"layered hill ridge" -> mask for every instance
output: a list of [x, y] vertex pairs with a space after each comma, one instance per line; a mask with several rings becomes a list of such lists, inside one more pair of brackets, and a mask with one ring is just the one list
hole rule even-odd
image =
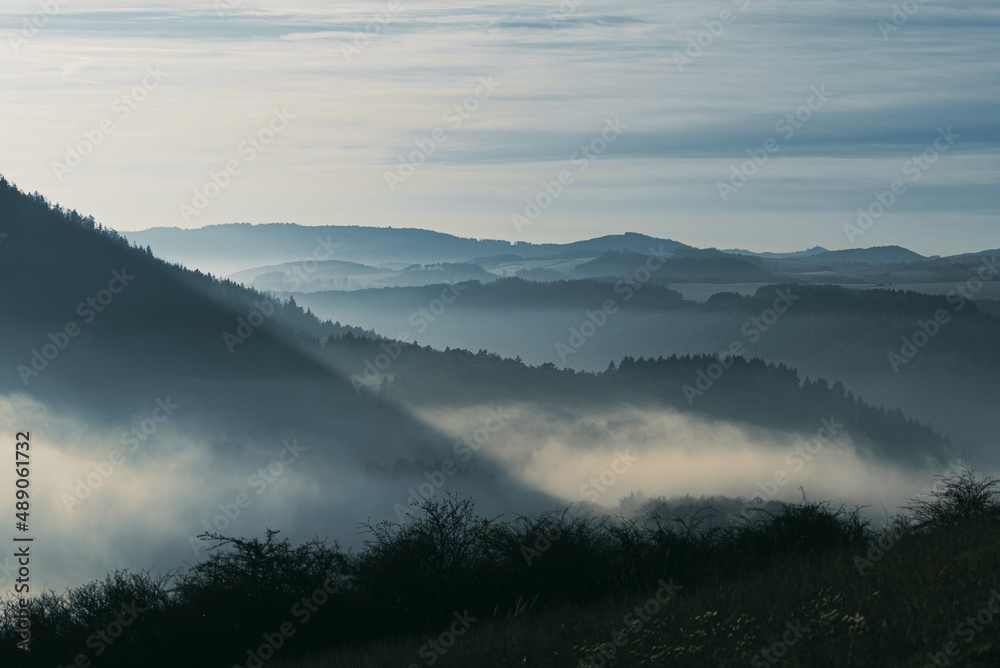
[[[322, 533], [358, 546], [357, 517], [406, 522], [408, 506], [448, 490], [475, 496], [486, 514], [530, 514], [568, 503], [600, 512], [631, 489], [666, 494], [687, 490], [683, 466], [728, 468], [729, 448], [753, 451], [760, 462], [782, 457], [783, 447], [814, 437], [822, 424], [836, 425], [830, 448], [874, 470], [924, 471], [942, 466], [955, 454], [946, 438], [897, 409], [870, 405], [843, 385], [805, 379], [790, 366], [740, 356], [619, 357], [600, 374], [529, 364], [485, 350], [435, 349], [417, 342], [441, 312], [450, 285], [418, 286], [402, 299], [397, 308], [417, 315], [411, 330], [379, 334], [350, 324], [349, 309], [336, 307], [322, 320], [287, 295], [272, 295], [161, 260], [115, 232], [0, 181], [0, 341], [0, 411], [28, 427], [53, 463], [39, 477], [39, 505], [50, 519], [44, 539], [86, 547], [79, 566], [66, 566], [55, 551], [39, 565], [77, 582], [120, 566], [171, 565], [199, 557], [197, 534], [211, 529], [256, 536], [276, 526], [296, 541]], [[468, 283], [468, 304], [509, 299], [537, 303], [540, 314], [561, 302], [576, 313], [576, 335], [551, 340], [569, 350], [586, 345], [582, 320], [606, 304], [588, 305], [595, 292], [613, 287], [597, 280], [539, 283], [509, 278], [495, 283]], [[603, 495], [584, 482], [607, 467], [618, 451], [645, 458], [626, 484]], [[636, 283], [634, 306], [682, 311], [691, 306], [675, 290]], [[751, 314], [772, 303], [774, 296], [767, 291], [739, 305]], [[814, 467], [807, 471], [821, 487], [830, 470]], [[756, 491], [755, 479], [740, 473], [744, 493]], [[142, 447], [134, 453], [124, 447], [141, 436]], [[99, 547], [83, 537], [100, 534]]]
[[927, 257], [898, 246], [828, 250], [819, 246], [803, 251], [778, 253], [696, 248], [678, 241], [630, 232], [561, 244], [467, 238], [423, 229], [329, 225], [305, 227], [289, 223], [257, 224], [238, 223], [193, 229], [155, 228], [129, 234], [164, 259], [229, 277], [262, 290], [303, 292], [419, 285], [433, 281], [433, 275], [414, 275], [416, 265], [451, 265], [450, 282], [517, 276], [537, 281], [609, 277], [603, 273], [630, 269], [616, 266], [614, 261], [653, 254], [671, 264], [655, 278], [661, 283], [748, 283], [785, 282], [858, 285], [925, 284], [956, 280], [969, 272], [977, 259], [997, 254], [986, 251], [946, 257]]
[[0, 368], [0, 387], [51, 402], [63, 403], [100, 422], [122, 422], [166, 394], [192, 408], [198, 428], [211, 426], [221, 442], [240, 432], [246, 442], [278, 442], [280, 435], [294, 430], [307, 439], [329, 443], [332, 454], [364, 459], [425, 454], [434, 435], [404, 412], [356, 392], [349, 380], [316, 360], [297, 345], [298, 339], [364, 332], [332, 323], [323, 323], [290, 302], [282, 302], [230, 282], [168, 264], [131, 245], [113, 230], [88, 229], [74, 214], [51, 208], [42, 197], [22, 194], [5, 181], [0, 184], [0, 228], [7, 236], [0, 248], [0, 281], [5, 287], [0, 303], [0, 336], [5, 341]]
[[576, 257], [623, 249], [635, 252], [646, 252], [651, 245], [673, 253], [693, 248], [671, 240], [633, 233], [613, 235], [566, 244], [538, 244], [498, 240], [465, 238], [429, 230], [409, 228], [346, 226], [341, 225], [308, 227], [287, 223], [253, 225], [237, 223], [188, 230], [177, 228], [154, 228], [129, 235], [141, 244], [154, 246], [159, 256], [172, 261], [181, 261], [196, 266], [218, 265], [217, 271], [226, 274], [254, 266], [317, 259], [347, 259], [365, 264], [402, 264], [468, 261], [470, 258], [514, 254], [523, 258], [542, 258], [557, 255]]
[[[384, 341], [371, 333], [336, 322], [321, 321], [290, 300], [277, 299], [236, 284], [164, 262], [125, 241], [116, 231], [96, 229], [78, 214], [51, 207], [41, 195], [27, 196], [5, 181], [0, 188], [0, 208], [6, 240], [0, 251], [9, 255], [0, 266], [0, 279], [11, 288], [3, 301], [2, 335], [8, 342], [0, 379], [5, 387], [51, 399], [74, 401], [99, 413], [103, 403], [149, 401], [168, 386], [176, 397], [190, 391], [187, 400], [223, 432], [228, 421], [240, 423], [240, 433], [277, 434], [297, 424], [319, 439], [319, 433], [333, 433], [354, 458], [435, 457], [433, 430], [358, 388], [358, 377], [363, 377]], [[492, 362], [480, 355], [455, 366], [455, 380], [490, 387]], [[518, 280], [507, 285], [524, 293], [522, 300], [564, 300], [572, 283], [545, 286]], [[597, 379], [584, 393], [591, 402], [615, 401], [620, 388], [615, 381]], [[517, 382], [546, 388], [550, 372], [518, 364]], [[647, 301], [682, 306], [678, 293], [663, 289], [638, 292], [637, 303]], [[603, 237], [599, 245], [620, 244], [625, 238], [638, 249], [658, 241], [638, 234]], [[204, 392], [221, 382], [234, 397], [226, 401]], [[934, 457], [942, 452], [932, 437], [917, 448]], [[581, 282], [577, 308], [584, 308], [593, 289]], [[441, 353], [418, 347], [422, 358], [445, 358]], [[109, 286], [116, 274], [129, 277], [127, 286]], [[755, 265], [719, 255], [718, 262]], [[469, 392], [489, 399], [493, 394], [470, 387]], [[282, 388], [272, 397], [265, 390], [272, 383]], [[731, 417], [754, 420], [753, 416], [737, 410]], [[389, 371], [376, 377], [391, 381], [399, 374]], [[143, 387], [151, 380], [159, 384], [156, 393]], [[761, 415], [755, 419], [763, 426], [774, 416]], [[348, 342], [370, 339], [368, 348]], [[376, 389], [379, 383], [366, 378], [364, 385]], [[626, 250], [624, 255], [604, 257], [633, 260]], [[766, 366], [760, 382], [768, 383]], [[715, 416], [726, 419], [726, 408]]]

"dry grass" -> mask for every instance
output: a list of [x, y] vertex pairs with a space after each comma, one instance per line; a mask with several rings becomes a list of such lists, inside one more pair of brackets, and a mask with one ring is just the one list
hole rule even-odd
[[[889, 668], [927, 665], [931, 653], [947, 659], [949, 666], [983, 667], [1000, 665], [1000, 613], [977, 631], [965, 620], [987, 607], [994, 589], [1000, 590], [1000, 523], [981, 521], [941, 530], [932, 535], [911, 535], [892, 546], [861, 575], [855, 563], [856, 554], [840, 550], [817, 557], [798, 557], [781, 566], [709, 582], [683, 582], [677, 596], [640, 628], [627, 628], [625, 616], [646, 598], [615, 596], [599, 605], [565, 607], [527, 613], [514, 619], [480, 619], [432, 664], [418, 653], [427, 638], [410, 637], [303, 658], [283, 657], [270, 662], [276, 668], [309, 668], [407, 666], [479, 667], [542, 666], [819, 666]], [[772, 664], [760, 652], [782, 641], [783, 634], [792, 641]], [[623, 643], [610, 652], [615, 632]], [[809, 629], [796, 636], [788, 627]], [[951, 641], [953, 656], [944, 655]]]

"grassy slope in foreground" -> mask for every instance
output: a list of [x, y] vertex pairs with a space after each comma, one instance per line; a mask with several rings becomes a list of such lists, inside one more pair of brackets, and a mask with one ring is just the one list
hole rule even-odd
[[[682, 589], [645, 622], [634, 610], [648, 604], [659, 588], [651, 581], [648, 596], [617, 595], [597, 604], [563, 606], [506, 620], [481, 620], [434, 662], [435, 667], [585, 666], [786, 666], [876, 668], [934, 666], [992, 668], [1000, 664], [1000, 523], [969, 522], [931, 536], [911, 536], [888, 548], [877, 561], [878, 550], [834, 550], [814, 556], [803, 556], [764, 571], [751, 571], [732, 579], [720, 578], [693, 582], [675, 581]], [[324, 668], [429, 665], [419, 652], [435, 634], [429, 634], [302, 658], [279, 658], [269, 664], [275, 668]]]

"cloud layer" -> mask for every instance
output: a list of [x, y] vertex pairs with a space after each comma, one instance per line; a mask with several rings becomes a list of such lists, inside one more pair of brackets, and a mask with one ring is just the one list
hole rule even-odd
[[[122, 230], [246, 221], [418, 226], [475, 237], [562, 241], [629, 229], [706, 246], [785, 250], [820, 244], [836, 249], [849, 245], [842, 227], [896, 178], [910, 188], [863, 240], [869, 245], [900, 243], [926, 254], [1000, 247], [997, 207], [1000, 63], [996, 39], [1000, 10], [988, 2], [921, 2], [913, 13], [854, 1], [832, 3], [765, 0], [613, 3], [595, 0], [436, 3], [324, 3], [298, 0], [281, 5], [243, 0], [132, 3], [128, 12], [110, 2], [62, 3], [50, 15], [34, 2], [9, 2], [0, 12], [3, 87], [0, 171], [14, 181]], [[536, 222], [518, 233], [510, 218], [564, 169], [577, 177]], [[771, 138], [779, 146], [725, 202], [718, 188]], [[904, 170], [949, 126], [960, 138], [914, 179]], [[598, 139], [608, 118], [628, 126], [620, 138], [581, 167], [572, 158]], [[264, 143], [275, 108], [294, 116], [286, 130]], [[161, 85], [136, 93], [151, 66], [166, 73]], [[413, 172], [392, 192], [385, 181], [402, 163]], [[477, 97], [481, 76], [497, 81], [495, 93]], [[829, 94], [823, 103], [803, 112], [816, 88]], [[250, 136], [259, 138], [261, 150], [241, 150]]]

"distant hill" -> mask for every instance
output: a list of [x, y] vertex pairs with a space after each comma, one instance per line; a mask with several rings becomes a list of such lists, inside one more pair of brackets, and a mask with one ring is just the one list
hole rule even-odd
[[972, 260], [985, 257], [990, 258], [1000, 257], [1000, 249], [993, 249], [991, 250], [986, 250], [977, 252], [961, 254], [947, 257], [943, 259], [950, 260], [958, 260], [962, 261], [967, 260]]
[[291, 262], [252, 268], [231, 274], [226, 278], [243, 283], [250, 283], [257, 277], [269, 273], [288, 273], [292, 275], [299, 273], [320, 274], [339, 277], [381, 273], [386, 270], [354, 262], [339, 260], [318, 261], [314, 264], [304, 268], [302, 262]]
[[415, 286], [475, 280], [492, 280], [497, 277], [476, 264], [462, 263], [413, 264], [398, 270], [386, 267], [374, 267], [362, 264], [337, 260], [316, 262], [300, 261], [249, 269], [234, 273], [228, 278], [259, 290], [273, 292], [310, 292], [330, 290], [353, 290], [377, 287], [402, 286]]
[[674, 253], [698, 250], [693, 247], [673, 240], [657, 238], [632, 232], [615, 235], [608, 235], [593, 239], [558, 245], [559, 251], [554, 253], [547, 249], [554, 245], [549, 244], [536, 246], [534, 252], [525, 253], [523, 247], [518, 247], [518, 253], [526, 257], [585, 257], [589, 254], [611, 251], [627, 251], [635, 253], [648, 254], [651, 248], [661, 252]]
[[[331, 434], [346, 447], [349, 438], [363, 450], [393, 443], [400, 448], [414, 444], [415, 423], [364, 396], [358, 396], [348, 380], [318, 364], [296, 342], [303, 333], [313, 336], [365, 335], [362, 330], [319, 320], [291, 302], [270, 300], [261, 293], [171, 265], [135, 247], [112, 230], [90, 229], [76, 216], [53, 210], [41, 196], [27, 196], [5, 181], [0, 181], [0, 232], [8, 235], [1, 246], [0, 281], [5, 287], [0, 296], [0, 390], [25, 392], [42, 401], [56, 401], [89, 413], [95, 421], [124, 419], [137, 401], [141, 406], [166, 393], [186, 404], [211, 413], [210, 421], [228, 429], [229, 419], [256, 438], [271, 438], [276, 425], [271, 411], [308, 415], [308, 406], [338, 405], [342, 410], [311, 413], [296, 426], [303, 438]], [[253, 383], [281, 383], [296, 380], [283, 394], [264, 399], [254, 395]], [[347, 423], [365, 415], [381, 428], [364, 436]], [[260, 410], [264, 400], [269, 410]]]
[[820, 246], [816, 246], [806, 250], [790, 252], [756, 252], [740, 249], [727, 249], [722, 252], [731, 254], [756, 256], [763, 258], [773, 259], [796, 258], [805, 258], [828, 252], [828, 250]]
[[500, 255], [479, 257], [471, 259], [470, 262], [477, 264], [486, 269], [494, 269], [499, 268], [505, 264], [510, 263], [523, 262], [526, 258], [520, 255], [509, 253]]
[[[715, 257], [684, 257], [665, 260], [661, 266], [651, 273], [657, 283], [680, 282], [731, 283], [776, 282], [781, 279], [773, 273], [765, 270], [748, 260], [721, 254]], [[610, 251], [589, 262], [579, 265], [573, 273], [581, 278], [630, 275], [636, 272], [638, 268], [646, 266], [647, 255], [638, 253]]]
[[[241, 223], [192, 229], [156, 228], [130, 233], [129, 237], [164, 259], [224, 276], [267, 290], [316, 290], [418, 285], [434, 280], [434, 276], [392, 274], [414, 264], [471, 265], [447, 280], [489, 280], [488, 272], [501, 276], [515, 275], [540, 281], [600, 277], [596, 265], [580, 267], [610, 251], [644, 255], [654, 251], [674, 259], [735, 258], [758, 268], [718, 261], [714, 264], [682, 263], [674, 265], [668, 281], [720, 283], [728, 282], [755, 283], [789, 280], [810, 283], [866, 284], [929, 283], [955, 281], [959, 264], [968, 264], [973, 258], [997, 255], [1000, 251], [985, 251], [943, 258], [936, 256], [926, 257], [899, 246], [831, 251], [819, 246], [796, 252], [754, 252], [738, 249], [696, 248], [678, 241], [629, 232], [562, 244], [466, 238], [429, 230], [335, 225], [314, 227], [285, 223], [255, 225]], [[281, 275], [298, 263], [317, 261], [322, 270], [305, 281], [288, 281]], [[384, 277], [365, 268], [350, 274], [334, 269], [345, 266], [325, 262], [351, 263], [389, 271]]]
[[[322, 358], [321, 340], [347, 340], [382, 345], [363, 330], [319, 319], [290, 299], [276, 299], [240, 285], [167, 263], [80, 215], [53, 207], [40, 195], [27, 195], [0, 177], [0, 395], [0, 411], [16, 403], [19, 421], [46, 443], [46, 455], [69, 466], [45, 496], [53, 515], [65, 515], [63, 492], [88, 499], [68, 521], [39, 528], [39, 540], [80, 544], [81, 568], [133, 567], [142, 562], [172, 567], [196, 555], [190, 541], [240, 493], [240, 530], [255, 534], [279, 520], [284, 534], [304, 538], [319, 533], [353, 541], [355, 513], [397, 519], [392, 503], [407, 503], [407, 487], [427, 482], [417, 467], [378, 487], [365, 467], [414, 460], [439, 461], [453, 455], [454, 439], [374, 392], [361, 392], [350, 375], [366, 373], [365, 358], [345, 357], [342, 370]], [[545, 491], [529, 488], [496, 468], [489, 479], [452, 478], [453, 489], [462, 489], [467, 479], [492, 500], [494, 511], [524, 512], [554, 503]], [[72, 475], [88, 476], [79, 465], [121, 456], [127, 460], [97, 492], [74, 492]], [[257, 479], [283, 489], [258, 498], [247, 477], [262, 466], [270, 478]], [[304, 458], [276, 480], [275, 468], [292, 449]], [[102, 523], [102, 548], [84, 546], [94, 522]], [[144, 492], [124, 497], [126, 488]]]
[[675, 241], [633, 233], [613, 235], [565, 244], [537, 244], [499, 240], [464, 238], [434, 231], [408, 228], [345, 226], [308, 227], [285, 223], [257, 225], [239, 223], [186, 230], [175, 228], [154, 228], [129, 234], [130, 238], [143, 246], [150, 245], [158, 257], [223, 275], [227, 275], [254, 267], [310, 260], [344, 260], [370, 265], [407, 266], [415, 263], [468, 262], [474, 258], [513, 254], [524, 258], [539, 258], [558, 255], [571, 258], [594, 257], [608, 250], [647, 252], [650, 246], [670, 253], [692, 248]]
[[[324, 454], [309, 465], [332, 476], [334, 462], [434, 456], [446, 443], [439, 434], [373, 394], [357, 391], [355, 379], [381, 355], [396, 354], [392, 346], [355, 328], [320, 320], [291, 300], [276, 299], [236, 284], [163, 262], [110, 230], [92, 229], [76, 214], [52, 208], [42, 196], [28, 196], [0, 180], [0, 233], [5, 234], [0, 279], [7, 288], [0, 296], [0, 336], [6, 344], [0, 352], [0, 389], [21, 391], [102, 422], [120, 423], [160, 395], [191, 408], [211, 444], [239, 451], [260, 440], [275, 441], [292, 425], [302, 442], [323, 443]], [[424, 390], [389, 385], [412, 401], [447, 406], [477, 397], [486, 404], [514, 398], [578, 409], [587, 402], [600, 407], [616, 401], [639, 401], [795, 431], [811, 424], [803, 412], [789, 415], [781, 405], [750, 407], [742, 388], [772, 385], [822, 416], [850, 401], [841, 390], [811, 397], [792, 368], [775, 375], [774, 367], [759, 361], [746, 363], [747, 381], [733, 373], [730, 391], [717, 391], [692, 408], [679, 388], [706, 360], [691, 360], [640, 367], [642, 381], [660, 389], [652, 394], [624, 375], [598, 376], [568, 370], [554, 375], [552, 365], [534, 367], [489, 353], [441, 352], [409, 343], [386, 377], [420, 379]], [[317, 297], [340, 302], [339, 309], [372, 302], [409, 316], [406, 323], [417, 336], [444, 312], [433, 305], [455, 301], [457, 311], [530, 307], [543, 314], [556, 308], [599, 323], [612, 318], [592, 315], [594, 308], [617, 301], [625, 314], [686, 308], [678, 292], [651, 285], [620, 290], [594, 280], [536, 283], [510, 277], [487, 284], [471, 282], [442, 291], [441, 285], [352, 292], [317, 293]], [[79, 310], [75, 305], [103, 289], [114, 272], [136, 277], [89, 322], [80, 314], [81, 333], [25, 384], [18, 369], [32, 364], [32, 351], [45, 347]], [[888, 438], [890, 421], [903, 427], [902, 419], [873, 408], [857, 426], [883, 455], [914, 456], [913, 440]], [[636, 234], [595, 239], [593, 247], [624, 243], [645, 250], [657, 240]], [[937, 456], [944, 441], [930, 430], [915, 427], [920, 441], [915, 450]], [[625, 250], [607, 257], [633, 261], [647, 256]], [[738, 259], [707, 257], [708, 261], [754, 266]], [[423, 272], [440, 270], [420, 265], [403, 271]], [[744, 308], [756, 313], [761, 305], [750, 299]], [[269, 312], [254, 319], [254, 309]]]
[[291, 262], [252, 268], [237, 272], [226, 278], [259, 290], [272, 291], [301, 290], [307, 292], [311, 284], [321, 285], [321, 289], [350, 289], [352, 281], [388, 272], [387, 270], [358, 263], [339, 260], [328, 260], [306, 265], [302, 262]]
[[[277, 299], [234, 283], [165, 263], [112, 230], [94, 228], [94, 221], [52, 206], [40, 195], [27, 195], [0, 178], [0, 233], [4, 234], [0, 278], [6, 288], [0, 296], [0, 336], [6, 344], [0, 352], [0, 389], [28, 391], [39, 399], [90, 408], [104, 419], [119, 420], [148, 398], [167, 393], [199, 408], [199, 413], [225, 431], [235, 422], [245, 437], [265, 438], [294, 416], [298, 433], [311, 440], [324, 440], [343, 456], [430, 455], [439, 441], [436, 433], [414, 423], [406, 414], [357, 391], [348, 376], [363, 369], [367, 359], [355, 357], [358, 340], [370, 347], [383, 344], [360, 329], [318, 319], [291, 300]], [[652, 285], [620, 288], [594, 281], [560, 281], [540, 284], [509, 277], [486, 284], [474, 281], [450, 287], [460, 311], [518, 307], [547, 312], [558, 307], [580, 320], [611, 297], [627, 312], [685, 308], [680, 293]], [[439, 285], [316, 295], [346, 307], [374, 302], [409, 317], [409, 326], [419, 333], [440, 314], [431, 305], [446, 295]], [[636, 249], [602, 253], [598, 269], [635, 266], [653, 243], [665, 253], [691, 249], [683, 244], [629, 233], [566, 245], [590, 253], [599, 248], [623, 244]], [[32, 351], [44, 347], [69, 319], [78, 320], [83, 332], [25, 383], [19, 369], [32, 364]], [[77, 304], [100, 292], [115, 272], [136, 277], [91, 318]], [[668, 259], [668, 267], [736, 267], [741, 271], [760, 271], [752, 262], [735, 257]], [[516, 375], [536, 392], [545, 387], [548, 369], [516, 364]], [[600, 404], [618, 395], [614, 385], [595, 379], [587, 394]], [[402, 273], [449, 272], [450, 264], [403, 266]], [[487, 396], [497, 379], [476, 371], [477, 391]], [[421, 348], [421, 357], [438, 366], [446, 359], [439, 352]], [[278, 393], [259, 396], [254, 382], [282, 388]], [[321, 359], [334, 356], [345, 368], [338, 373]], [[742, 305], [747, 312], [758, 312], [760, 304], [750, 299]], [[473, 393], [473, 386], [459, 386], [457, 396]], [[417, 238], [456, 239], [430, 232]], [[552, 249], [533, 245], [529, 252], [544, 253]], [[379, 235], [419, 231], [378, 230]], [[462, 244], [495, 243], [459, 239]], [[254, 310], [269, 312], [254, 321]], [[720, 419], [730, 409], [720, 406]]]
[[809, 259], [816, 262], [834, 264], [861, 263], [873, 265], [890, 264], [902, 264], [915, 262], [927, 259], [926, 257], [899, 246], [885, 246], [862, 249], [850, 249], [835, 251], [828, 251], [811, 255]]

